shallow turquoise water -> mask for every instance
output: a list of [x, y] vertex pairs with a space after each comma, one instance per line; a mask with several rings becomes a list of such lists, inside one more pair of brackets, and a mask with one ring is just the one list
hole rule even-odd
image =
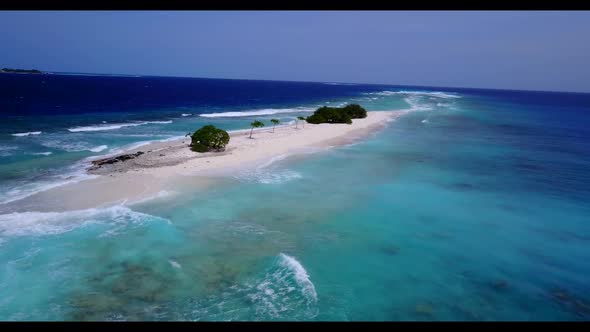
[[[256, 170], [245, 170], [203, 192], [182, 191], [133, 206], [60, 213], [0, 214], [1, 235], [0, 318], [7, 320], [452, 320], [587, 320], [590, 316], [590, 287], [587, 276], [590, 271], [590, 236], [587, 171], [590, 161], [584, 129], [580, 129], [577, 121], [553, 121], [553, 114], [538, 111], [538, 106], [468, 95], [453, 101], [453, 107], [432, 106], [450, 99], [414, 94], [414, 111], [389, 124], [385, 129], [359, 143], [322, 152], [291, 156]], [[399, 96], [391, 94], [390, 103], [400, 103]], [[384, 103], [374, 108], [392, 106]]]

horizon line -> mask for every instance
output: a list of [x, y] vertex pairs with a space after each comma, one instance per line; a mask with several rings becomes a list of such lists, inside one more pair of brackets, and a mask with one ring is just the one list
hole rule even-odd
[[[267, 79], [232, 78], [214, 77], [186, 76], [164, 75], [136, 74], [99, 73], [83, 72], [43, 71], [45, 70], [39, 70], [44, 74], [81, 74], [103, 76], [137, 77], [153, 77], [176, 78], [205, 79], [233, 80], [254, 81], [284, 82], [303, 83], [325, 83], [347, 84], [360, 85], [373, 85], [392, 86], [407, 87], [430, 88], [456, 89], [475, 90], [487, 90], [504, 91], [527, 92], [556, 93], [583, 94], [590, 94], [590, 91], [566, 91], [542, 90], [520, 89], [495, 88], [487, 87], [471, 87], [449, 86], [419, 85], [404, 84], [382, 83], [349, 82], [327, 81], [313, 81], [291, 80]], [[8, 75], [12, 73], [4, 73]]]

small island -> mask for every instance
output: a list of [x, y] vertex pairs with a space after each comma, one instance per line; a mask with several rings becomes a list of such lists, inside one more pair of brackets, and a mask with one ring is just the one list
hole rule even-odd
[[43, 74], [45, 73], [36, 69], [29, 69], [31, 70], [23, 69], [18, 69], [6, 68], [2, 68], [1, 70], [0, 68], [0, 73], [4, 73], [23, 74]]
[[[407, 112], [401, 111], [367, 111], [365, 118], [356, 118], [349, 124], [326, 121], [325, 123], [315, 124], [306, 121], [297, 128], [295, 122], [274, 128], [256, 127], [252, 121], [251, 128], [229, 131], [207, 124], [195, 131], [173, 140], [156, 141], [116, 153], [105, 155], [96, 154], [89, 159], [86, 169], [88, 174], [96, 177], [50, 189], [30, 197], [30, 204], [47, 199], [54, 202], [56, 196], [62, 199], [57, 203], [65, 209], [89, 209], [99, 205], [110, 204], [124, 201], [128, 203], [137, 202], [165, 191], [173, 191], [176, 185], [207, 186], [220, 176], [233, 176], [239, 171], [255, 170], [282, 156], [330, 149], [334, 147], [353, 143], [374, 133], [389, 122]], [[278, 118], [271, 124], [280, 123]]]

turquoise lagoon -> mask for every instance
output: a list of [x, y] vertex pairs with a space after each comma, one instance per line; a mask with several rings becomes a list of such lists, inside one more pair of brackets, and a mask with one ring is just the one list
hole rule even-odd
[[[336, 99], [333, 103], [360, 102], [370, 110], [408, 109], [412, 110], [365, 140], [326, 151], [281, 156], [259, 169], [244, 169], [231, 177], [219, 178], [211, 188], [199, 191], [183, 187], [138, 204], [66, 212], [2, 211], [0, 221], [0, 320], [290, 320], [347, 321], [430, 320], [587, 320], [590, 316], [590, 274], [589, 131], [581, 123], [588, 123], [590, 95], [465, 90], [449, 91], [426, 90], [412, 91], [392, 88]], [[120, 147], [140, 141], [135, 135], [155, 134], [149, 139], [166, 139], [210, 120], [228, 129], [244, 128], [251, 117], [185, 117], [172, 123], [157, 123], [109, 131], [79, 132], [88, 146]], [[53, 163], [73, 163], [92, 155], [88, 152], [55, 151]], [[1, 167], [22, 170], [22, 163], [43, 163], [15, 157]], [[286, 123], [305, 111], [298, 110], [279, 114]], [[30, 178], [14, 176], [6, 180], [32, 183]], [[31, 147], [44, 134], [28, 136]], [[276, 114], [256, 114], [264, 121]]]

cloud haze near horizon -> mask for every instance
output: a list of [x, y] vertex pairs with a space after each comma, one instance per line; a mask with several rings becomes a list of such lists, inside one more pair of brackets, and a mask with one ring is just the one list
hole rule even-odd
[[429, 11], [406, 12], [372, 11], [309, 12], [301, 11], [285, 12], [275, 11], [215, 12], [132, 11], [110, 12], [75, 11], [13, 12], [0, 12], [0, 43], [2, 47], [0, 67], [33, 68], [51, 71], [229, 78], [338, 82], [352, 82], [412, 85], [590, 92], [590, 44], [586, 40], [590, 30], [590, 12], [512, 11], [475, 12]]

